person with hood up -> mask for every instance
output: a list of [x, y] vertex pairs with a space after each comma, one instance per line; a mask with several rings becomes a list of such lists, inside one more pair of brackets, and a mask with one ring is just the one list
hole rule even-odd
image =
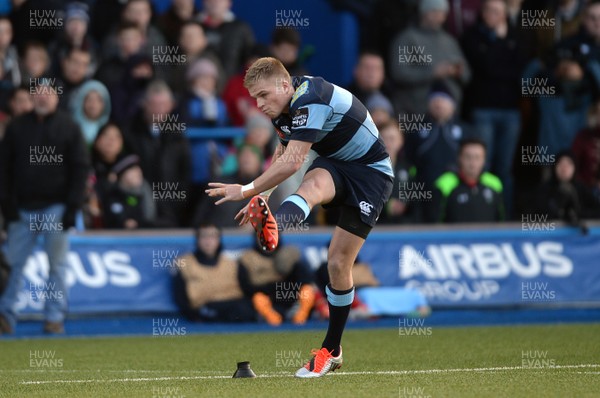
[[96, 80], [90, 80], [82, 85], [80, 89], [75, 92], [70, 101], [69, 107], [74, 119], [79, 126], [84, 136], [87, 146], [92, 145], [100, 128], [108, 122], [111, 111], [111, 100], [108, 90], [104, 84]]

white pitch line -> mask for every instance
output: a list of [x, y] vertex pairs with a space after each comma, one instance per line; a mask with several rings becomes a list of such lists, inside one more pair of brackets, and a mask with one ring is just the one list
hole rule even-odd
[[[599, 368], [600, 364], [581, 364], [577, 365], [558, 365], [550, 367], [538, 368], [532, 368], [516, 366], [481, 368], [466, 368], [444, 369], [409, 370], [391, 371], [367, 371], [345, 372], [334, 372], [330, 375], [337, 376], [366, 375], [400, 375], [423, 374], [449, 373], [460, 372], [492, 372], [501, 371], [524, 370], [561, 369], [590, 368]], [[23, 381], [19, 384], [26, 385], [54, 384], [95, 383], [132, 382], [161, 381], [169, 381], [178, 380], [182, 381], [191, 380], [214, 379], [231, 379], [232, 375], [214, 375], [212, 376], [189, 376], [155, 377], [108, 379], [67, 380]], [[257, 378], [273, 378], [290, 377], [294, 376], [290, 373], [284, 373], [266, 374], [258, 375]]]

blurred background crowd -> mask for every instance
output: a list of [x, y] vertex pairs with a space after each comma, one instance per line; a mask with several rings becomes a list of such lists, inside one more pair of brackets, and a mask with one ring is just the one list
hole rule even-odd
[[[540, 214], [578, 224], [582, 218], [600, 218], [600, 1], [570, 0], [331, 0], [332, 7], [354, 13], [360, 23], [360, 52], [347, 88], [368, 107], [393, 161], [397, 186], [379, 223], [386, 224], [520, 220], [524, 214]], [[15, 0], [1, 3], [0, 30], [0, 138], [9, 130], [27, 129], [17, 118], [36, 110], [34, 87], [42, 85], [52, 86], [59, 97], [55, 112], [65, 113], [82, 132], [89, 167], [81, 223], [85, 228], [174, 228], [209, 223], [222, 227], [236, 226], [233, 217], [245, 203], [228, 203], [216, 209], [203, 192], [209, 180], [247, 184], [268, 167], [278, 138], [270, 120], [260, 113], [242, 83], [245, 70], [256, 58], [271, 55], [281, 60], [292, 75], [319, 74], [318, 70], [307, 70], [302, 30], [274, 25], [270, 42], [258, 42], [248, 21], [240, 20], [232, 11], [232, 0], [172, 0], [165, 12], [157, 13], [153, 0], [58, 1]], [[335, 223], [337, 218], [316, 208], [309, 221], [316, 226]], [[63, 23], [51, 29], [31, 29], [32, 18], [48, 23], [59, 14]], [[274, 197], [283, 198], [294, 189], [284, 185]], [[229, 128], [241, 129], [243, 134], [218, 136]], [[314, 51], [328, 51], [315, 43], [309, 43]], [[214, 133], [189, 134], [198, 128]]]

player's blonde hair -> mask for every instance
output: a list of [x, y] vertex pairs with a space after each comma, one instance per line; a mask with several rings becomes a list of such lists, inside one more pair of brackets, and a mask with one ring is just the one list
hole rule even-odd
[[291, 79], [289, 73], [284, 66], [278, 59], [271, 57], [263, 57], [255, 61], [246, 72], [244, 80], [244, 86], [248, 89], [261, 80], [270, 78], [275, 76], [286, 80], [290, 83]]

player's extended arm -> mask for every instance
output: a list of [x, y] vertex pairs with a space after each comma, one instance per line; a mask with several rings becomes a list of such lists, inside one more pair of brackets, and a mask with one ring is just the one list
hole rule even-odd
[[224, 196], [215, 203], [218, 205], [227, 201], [238, 201], [258, 194], [274, 187], [283, 182], [297, 171], [307, 159], [312, 143], [294, 140], [291, 140], [285, 149], [285, 151], [275, 158], [275, 160], [266, 171], [252, 182], [244, 186], [237, 184], [209, 183], [210, 188], [205, 191], [210, 197], [219, 196]]

